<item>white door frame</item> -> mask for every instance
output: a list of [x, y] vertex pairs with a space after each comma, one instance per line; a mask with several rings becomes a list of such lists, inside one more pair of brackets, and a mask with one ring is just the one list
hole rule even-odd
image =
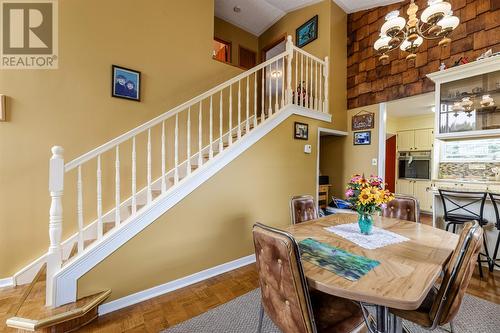
[[348, 136], [348, 132], [337, 130], [326, 128], [318, 127], [317, 140], [317, 153], [316, 174], [316, 191], [314, 196], [316, 201], [317, 206], [318, 205], [318, 201], [319, 197], [318, 198], [319, 186], [319, 177], [320, 157], [320, 143], [321, 133], [327, 133], [327, 135], [333, 136], [337, 136], [341, 137], [344, 136]]
[[386, 148], [386, 134], [387, 112], [387, 103], [379, 103], [378, 126], [379, 133], [378, 144], [378, 176], [383, 178], [385, 181], [385, 170]]

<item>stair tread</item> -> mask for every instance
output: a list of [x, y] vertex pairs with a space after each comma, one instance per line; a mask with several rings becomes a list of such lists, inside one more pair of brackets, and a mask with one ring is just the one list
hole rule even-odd
[[36, 279], [32, 283], [25, 298], [21, 300], [22, 304], [19, 304], [18, 308], [13, 317], [9, 319], [9, 324], [18, 321], [24, 321], [28, 320], [36, 322], [38, 328], [55, 325], [83, 315], [91, 309], [102, 303], [110, 295], [110, 290], [103, 291], [90, 296], [84, 297], [73, 303], [67, 304], [57, 308], [45, 307], [46, 276], [46, 266], [44, 265]]

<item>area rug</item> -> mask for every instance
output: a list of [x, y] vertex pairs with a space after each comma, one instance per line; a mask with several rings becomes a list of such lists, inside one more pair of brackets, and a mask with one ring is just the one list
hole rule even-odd
[[[255, 333], [257, 329], [260, 298], [260, 290], [256, 289], [227, 303], [222, 305], [194, 318], [162, 331], [162, 333]], [[498, 333], [500, 326], [500, 305], [483, 300], [470, 295], [465, 295], [461, 308], [454, 321], [454, 331], [457, 333]], [[281, 331], [274, 325], [267, 315], [264, 319], [262, 333], [281, 333]], [[409, 329], [414, 333], [429, 332], [416, 325], [406, 322], [405, 323]], [[449, 327], [443, 329], [439, 328], [432, 332], [445, 333]]]

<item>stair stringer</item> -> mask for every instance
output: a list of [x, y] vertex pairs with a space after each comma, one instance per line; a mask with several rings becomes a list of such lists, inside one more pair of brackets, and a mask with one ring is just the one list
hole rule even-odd
[[53, 276], [53, 303], [56, 307], [76, 301], [77, 295], [77, 285], [78, 279], [119, 248], [153, 222], [219, 171], [289, 117], [293, 115], [298, 115], [331, 123], [331, 115], [322, 112], [310, 110], [300, 106], [289, 104], [268, 118], [256, 128], [227, 148], [183, 180], [153, 201], [149, 206], [145, 207], [126, 223], [120, 225], [104, 235], [101, 240], [90, 245], [83, 253], [72, 259]]

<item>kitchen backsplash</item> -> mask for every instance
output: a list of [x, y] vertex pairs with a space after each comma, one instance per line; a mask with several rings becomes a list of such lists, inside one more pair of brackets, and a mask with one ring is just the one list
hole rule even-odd
[[467, 162], [459, 163], [455, 162], [451, 163], [443, 163], [445, 162], [439, 164], [439, 178], [454, 178], [477, 177], [485, 178], [488, 177], [495, 177], [491, 169], [494, 167], [500, 167], [500, 163], [479, 163]]

